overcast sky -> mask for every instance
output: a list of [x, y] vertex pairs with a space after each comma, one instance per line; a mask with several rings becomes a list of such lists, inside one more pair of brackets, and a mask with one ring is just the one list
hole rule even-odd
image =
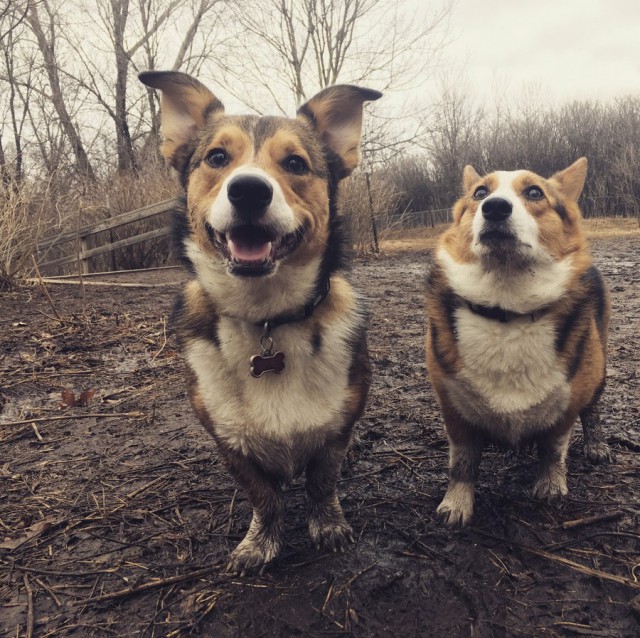
[[463, 68], [470, 85], [480, 98], [491, 96], [496, 87], [517, 99], [527, 87], [538, 86], [545, 100], [561, 103], [573, 99], [605, 99], [625, 94], [640, 93], [640, 2], [636, 0], [477, 0], [456, 0], [451, 19], [451, 36], [453, 40], [446, 51], [445, 58], [459, 68]]

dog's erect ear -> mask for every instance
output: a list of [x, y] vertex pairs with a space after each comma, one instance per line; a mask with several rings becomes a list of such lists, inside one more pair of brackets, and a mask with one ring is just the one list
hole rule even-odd
[[474, 184], [480, 179], [480, 175], [476, 171], [471, 165], [466, 165], [463, 171], [463, 187], [465, 192], [469, 192]]
[[566, 197], [574, 201], [577, 201], [583, 189], [587, 174], [588, 162], [585, 157], [582, 157], [565, 169], [554, 174], [549, 180], [555, 182], [560, 192]]
[[363, 109], [364, 102], [378, 100], [383, 94], [374, 90], [348, 85], [337, 85], [325, 89], [318, 93], [298, 109], [298, 115], [307, 118], [319, 133], [323, 141], [342, 161], [342, 165], [338, 171], [338, 178], [341, 179], [349, 175], [356, 167], [360, 160], [360, 145], [362, 129]]
[[161, 124], [163, 139], [161, 151], [166, 160], [177, 170], [181, 170], [187, 157], [185, 150], [206, 122], [209, 115], [215, 112], [224, 110], [223, 104], [199, 81], [185, 73], [173, 71], [149, 71], [138, 74], [139, 79], [143, 84], [161, 91]]

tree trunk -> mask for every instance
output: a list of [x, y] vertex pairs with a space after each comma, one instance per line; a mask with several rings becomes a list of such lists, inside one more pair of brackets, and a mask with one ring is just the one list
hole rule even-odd
[[39, 2], [30, 2], [27, 20], [37, 40], [38, 46], [43, 58], [51, 90], [51, 99], [64, 131], [71, 145], [76, 160], [78, 172], [92, 180], [95, 180], [95, 174], [83, 145], [81, 138], [75, 126], [67, 109], [60, 81], [55, 53], [55, 28], [52, 14], [47, 0], [40, 0], [49, 15], [49, 41], [43, 29], [38, 10]]
[[137, 164], [135, 156], [127, 118], [127, 74], [130, 61], [130, 57], [124, 46], [125, 34], [129, 12], [129, 0], [111, 0], [115, 59], [116, 65], [115, 107], [116, 142], [117, 146], [118, 170], [124, 172], [132, 170], [137, 171]]

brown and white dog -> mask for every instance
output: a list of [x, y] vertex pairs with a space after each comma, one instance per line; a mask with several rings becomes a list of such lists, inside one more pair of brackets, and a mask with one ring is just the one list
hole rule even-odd
[[509, 446], [536, 440], [540, 466], [532, 494], [547, 501], [567, 494], [565, 459], [574, 422], [580, 415], [584, 434], [584, 453], [593, 462], [610, 460], [610, 452], [602, 433], [597, 405], [605, 383], [605, 354], [610, 304], [602, 276], [592, 262], [581, 226], [581, 215], [577, 202], [585, 181], [588, 162], [584, 157], [547, 180], [529, 171], [495, 172], [481, 178], [470, 165], [464, 169], [464, 194], [453, 208], [453, 223], [439, 241], [434, 265], [427, 280], [427, 368], [443, 412], [450, 449], [450, 484], [437, 511], [449, 525], [465, 525], [473, 515], [474, 485], [485, 440]]
[[198, 80], [179, 72], [146, 72], [139, 75], [143, 84], [161, 90], [162, 154], [179, 173], [186, 192], [186, 208], [178, 218], [178, 234], [182, 253], [194, 275], [179, 298], [174, 315], [174, 327], [188, 367], [188, 392], [197, 417], [213, 437], [231, 474], [245, 491], [254, 510], [248, 533], [231, 555], [228, 570], [236, 572], [263, 566], [279, 554], [283, 535], [283, 486], [306, 469], [306, 489], [310, 500], [309, 531], [314, 543], [338, 551], [354, 540], [336, 495], [336, 483], [353, 425], [364, 409], [370, 378], [362, 303], [343, 275], [345, 239], [336, 205], [338, 183], [358, 165], [364, 101], [379, 99], [380, 92], [344, 85], [324, 89], [300, 108], [295, 118], [226, 115], [222, 103]]

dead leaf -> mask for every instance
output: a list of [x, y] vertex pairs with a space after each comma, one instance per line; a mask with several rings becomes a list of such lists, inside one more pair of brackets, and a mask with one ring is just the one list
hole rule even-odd
[[61, 401], [61, 407], [74, 407], [76, 404], [76, 400], [73, 392], [69, 390], [63, 390], [61, 393], [62, 400]]
[[2, 542], [0, 542], [0, 549], [7, 549], [12, 550], [17, 548], [32, 539], [48, 530], [56, 524], [60, 522], [61, 519], [46, 518], [38, 522], [23, 530], [21, 536], [17, 538], [7, 538]]
[[82, 406], [87, 406], [90, 402], [94, 395], [95, 395], [96, 391], [96, 389], [84, 390], [80, 395], [75, 405]]

